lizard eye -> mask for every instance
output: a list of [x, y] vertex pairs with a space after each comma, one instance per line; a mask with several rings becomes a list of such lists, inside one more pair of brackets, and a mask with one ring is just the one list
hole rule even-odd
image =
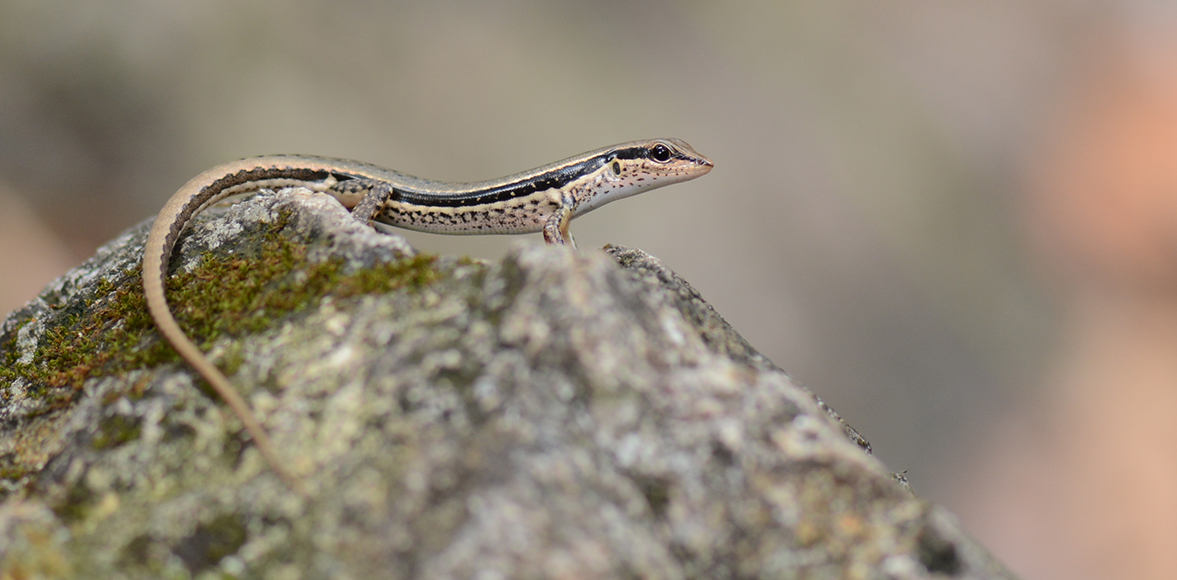
[[669, 161], [671, 154], [670, 149], [664, 145], [659, 144], [650, 149], [650, 157], [659, 162], [664, 162]]

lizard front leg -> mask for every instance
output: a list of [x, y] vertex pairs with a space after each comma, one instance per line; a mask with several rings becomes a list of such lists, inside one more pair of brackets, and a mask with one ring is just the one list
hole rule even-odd
[[543, 234], [545, 241], [548, 245], [569, 245], [576, 250], [576, 245], [569, 228], [575, 204], [573, 196], [565, 194], [556, 210], [546, 219], [543, 229]]

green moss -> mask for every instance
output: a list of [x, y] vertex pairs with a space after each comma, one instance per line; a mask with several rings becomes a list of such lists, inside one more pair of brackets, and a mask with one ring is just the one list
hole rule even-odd
[[[18, 359], [18, 353], [16, 347], [16, 340], [20, 331], [31, 319], [19, 322], [11, 332], [10, 336], [0, 343], [0, 351], [3, 355], [2, 360], [3, 364], [0, 367], [0, 373], [2, 373], [17, 363]], [[0, 374], [0, 377], [4, 376]]]
[[[202, 349], [223, 336], [242, 336], [269, 328], [276, 319], [307, 310], [327, 295], [339, 298], [405, 289], [419, 289], [440, 278], [433, 256], [421, 255], [348, 273], [343, 258], [316, 263], [306, 262], [307, 247], [281, 233], [286, 220], [280, 220], [263, 233], [264, 241], [256, 256], [205, 254], [194, 271], [172, 275], [167, 282], [168, 298], [178, 323]], [[113, 279], [98, 281], [85, 305], [68, 306], [48, 317], [47, 328], [30, 363], [19, 363], [14, 331], [0, 346], [0, 384], [7, 399], [9, 386], [15, 379], [25, 379], [31, 394], [50, 399], [49, 410], [69, 404], [85, 379], [176, 361], [179, 357], [157, 332], [146, 308], [139, 266]], [[230, 373], [243, 363], [241, 352], [230, 349], [226, 360]]]
[[346, 274], [343, 259], [333, 259], [318, 263], [306, 263], [306, 247], [281, 236], [270, 236], [264, 243], [259, 258], [206, 254], [194, 272], [170, 277], [167, 284], [169, 300], [177, 320], [195, 342], [206, 346], [222, 335], [240, 335], [260, 331], [272, 325], [274, 319], [303, 311], [327, 295], [342, 298], [406, 288], [418, 289], [438, 279], [434, 256], [421, 255]]
[[91, 376], [127, 370], [142, 355], [133, 349], [151, 324], [141, 291], [136, 291], [140, 280], [137, 269], [123, 272], [120, 281], [100, 280], [88, 294], [95, 297], [82, 304], [67, 305], [57, 312], [51, 312], [44, 320], [46, 328], [30, 363], [20, 363], [15, 345], [15, 332], [9, 344], [4, 345], [6, 365], [0, 369], [0, 382], [6, 386], [16, 379], [25, 379], [30, 394], [51, 399], [49, 410], [71, 402], [74, 389], [61, 387], [80, 387], [82, 381]]
[[103, 418], [99, 423], [98, 428], [91, 442], [91, 446], [96, 450], [102, 450], [117, 447], [125, 443], [138, 439], [141, 433], [141, 422], [139, 418], [122, 415], [112, 415]]

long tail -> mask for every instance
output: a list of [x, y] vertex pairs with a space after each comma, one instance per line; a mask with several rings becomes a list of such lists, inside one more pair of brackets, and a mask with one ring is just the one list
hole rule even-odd
[[[266, 461], [282, 480], [300, 495], [308, 496], [301, 481], [286, 469], [270, 438], [247, 404], [227, 378], [200, 350], [185, 334], [170, 311], [165, 292], [165, 280], [172, 251], [181, 228], [172, 231], [167, 228], [152, 227], [145, 246], [142, 278], [148, 309], [160, 332], [186, 362], [202, 376], [239, 419], [252, 438], [256, 447]], [[169, 203], [156, 219], [156, 223], [178, 223], [176, 218], [182, 211], [190, 215], [196, 213], [189, 208], [178, 208]]]

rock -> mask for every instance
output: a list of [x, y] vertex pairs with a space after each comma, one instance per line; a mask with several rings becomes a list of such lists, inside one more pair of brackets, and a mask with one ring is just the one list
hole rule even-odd
[[380, 234], [355, 222], [331, 199], [296, 190], [263, 195], [202, 217], [181, 241], [171, 279], [173, 311], [240, 390], [313, 496], [307, 501], [290, 492], [262, 460], [233, 416], [163, 344], [143, 310], [138, 263], [148, 224], [133, 227], [0, 326], [0, 494], [0, 578], [644, 578], [1009, 578], [1013, 577], [965, 534], [944, 510], [915, 497], [872, 456], [862, 438], [743, 340], [685, 281], [639, 250], [573, 251], [530, 244], [518, 247], [498, 263], [419, 255], [399, 237]]

